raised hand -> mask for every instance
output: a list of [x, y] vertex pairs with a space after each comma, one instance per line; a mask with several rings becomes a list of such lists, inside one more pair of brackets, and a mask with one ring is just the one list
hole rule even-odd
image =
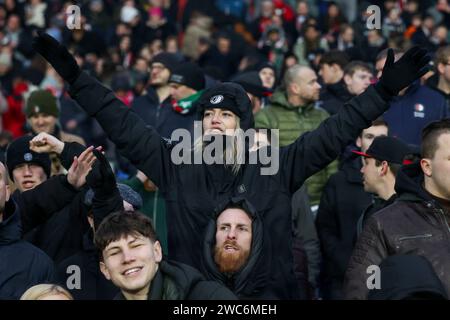
[[77, 79], [81, 71], [76, 61], [73, 56], [69, 53], [66, 47], [58, 43], [58, 41], [49, 35], [38, 31], [38, 36], [34, 37], [32, 45], [35, 50], [50, 63], [59, 75], [66, 81], [71, 84]]
[[82, 187], [86, 182], [86, 178], [92, 168], [92, 166], [96, 160], [96, 158], [93, 152], [94, 148], [95, 147], [91, 146], [81, 153], [79, 157], [74, 157], [74, 160], [68, 172], [67, 177], [68, 182], [75, 188], [78, 189]]
[[426, 73], [429, 69], [428, 65], [430, 58], [425, 49], [415, 46], [407, 51], [397, 62], [394, 62], [395, 59], [393, 50], [389, 49], [384, 67], [382, 72], [382, 76], [376, 86], [377, 89], [386, 95], [395, 96], [403, 89], [407, 87]]
[[64, 143], [54, 136], [44, 132], [40, 133], [31, 140], [29, 144], [32, 151], [39, 153], [50, 153], [54, 152], [60, 155], [64, 148]]
[[94, 165], [91, 171], [87, 177], [87, 183], [92, 189], [96, 189], [96, 192], [100, 191], [101, 193], [106, 194], [110, 194], [114, 192], [117, 188], [115, 176], [113, 171], [108, 161], [105, 156], [100, 150], [94, 149], [93, 152], [98, 161]]

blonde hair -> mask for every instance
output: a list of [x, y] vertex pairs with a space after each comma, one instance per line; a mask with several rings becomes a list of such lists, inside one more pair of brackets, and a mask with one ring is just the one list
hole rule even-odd
[[[243, 158], [245, 154], [245, 143], [243, 144], [238, 142], [239, 137], [235, 133], [232, 147], [229, 149], [225, 149], [224, 157], [225, 161], [224, 165], [226, 166], [230, 165], [232, 170], [233, 174], [237, 175], [241, 166]], [[197, 153], [198, 152], [203, 153], [203, 149], [206, 144], [203, 140], [203, 136], [194, 141], [194, 146], [193, 150]], [[238, 132], [238, 129], [241, 129], [240, 124], [240, 118], [236, 115], [236, 125], [235, 132]]]
[[65, 296], [70, 300], [74, 300], [72, 295], [65, 289], [58, 285], [52, 284], [40, 284], [32, 287], [25, 291], [25, 293], [21, 296], [20, 300], [41, 300], [45, 297], [47, 296], [61, 294]]

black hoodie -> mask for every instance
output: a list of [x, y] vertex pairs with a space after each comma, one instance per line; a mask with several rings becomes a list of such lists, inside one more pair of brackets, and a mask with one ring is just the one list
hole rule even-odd
[[[244, 197], [235, 197], [230, 200], [225, 202], [218, 206], [206, 229], [203, 251], [202, 272], [206, 275], [208, 279], [216, 281], [226, 286], [241, 299], [278, 299], [273, 287], [282, 285], [282, 283], [270, 282], [270, 276], [272, 272], [271, 267], [270, 235], [264, 236], [264, 229], [260, 218], [254, 207]], [[216, 222], [217, 218], [229, 204], [240, 204], [245, 208], [247, 213], [251, 214], [252, 222], [252, 242], [250, 254], [247, 263], [237, 272], [233, 274], [224, 274], [219, 271], [214, 261], [213, 256], [215, 244], [216, 226]]]

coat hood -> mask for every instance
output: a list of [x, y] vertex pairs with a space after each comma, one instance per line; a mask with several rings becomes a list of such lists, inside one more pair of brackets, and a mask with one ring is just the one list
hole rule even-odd
[[20, 241], [22, 234], [20, 215], [16, 210], [16, 206], [12, 200], [6, 202], [4, 211], [3, 216], [3, 220], [0, 224], [0, 246], [8, 245], [15, 242]]
[[[258, 295], [268, 283], [269, 280], [270, 260], [271, 262], [269, 245], [270, 243], [268, 237], [264, 237], [263, 225], [259, 215], [251, 203], [243, 197], [233, 197], [233, 198], [219, 205], [215, 210], [214, 215], [211, 219], [206, 229], [204, 245], [203, 246], [203, 272], [209, 280], [213, 280], [223, 284], [236, 294], [239, 298]], [[230, 204], [241, 205], [252, 217], [252, 240], [251, 251], [247, 262], [239, 272], [227, 276], [219, 271], [213, 259], [213, 255], [215, 244], [216, 224], [216, 220], [219, 214]]]
[[440, 299], [448, 300], [446, 290], [436, 274], [430, 262], [424, 257], [416, 255], [395, 255], [387, 258], [380, 264], [380, 270], [381, 288], [377, 290], [375, 289], [369, 291], [368, 300], [417, 300]]

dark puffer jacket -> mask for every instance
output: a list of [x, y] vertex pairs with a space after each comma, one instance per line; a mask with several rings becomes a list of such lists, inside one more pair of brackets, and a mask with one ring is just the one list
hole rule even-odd
[[49, 257], [42, 251], [29, 243], [21, 239], [21, 216], [19, 208], [12, 199], [6, 203], [3, 215], [3, 220], [0, 224], [0, 300], [5, 299], [19, 299], [24, 292], [31, 287], [38, 284], [48, 282], [52, 279], [53, 267], [53, 263]]
[[398, 172], [395, 189], [399, 197], [395, 203], [379, 211], [369, 218], [359, 238], [348, 267], [345, 278], [344, 290], [347, 299], [367, 299], [368, 290], [366, 284], [368, 276], [367, 269], [370, 265], [378, 265], [388, 256], [398, 254], [415, 254], [423, 256], [429, 260], [448, 293], [450, 289], [450, 229], [446, 219], [447, 212], [422, 188], [423, 175], [419, 162], [404, 167]]

